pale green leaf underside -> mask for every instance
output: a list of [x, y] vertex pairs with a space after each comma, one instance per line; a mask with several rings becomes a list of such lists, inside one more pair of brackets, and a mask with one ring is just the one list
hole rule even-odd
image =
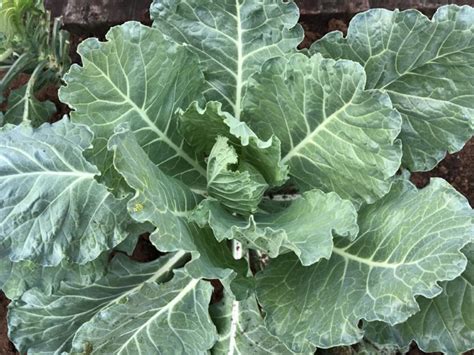
[[125, 204], [117, 200], [101, 185], [94, 178], [99, 173], [96, 167], [87, 162], [82, 155], [84, 149], [89, 148], [93, 135], [86, 127], [74, 125], [66, 119], [52, 125], [46, 123], [36, 130], [24, 125], [16, 127], [6, 126], [0, 132], [0, 241], [9, 251], [9, 256], [12, 261], [30, 260], [43, 265], [57, 265], [64, 259], [83, 264], [95, 259], [105, 250], [110, 249], [122, 241], [127, 235], [125, 229], [129, 222]]
[[294, 51], [303, 38], [302, 28], [297, 24], [299, 13], [297, 6], [292, 2], [285, 2], [281, 0], [223, 0], [219, 1], [207, 0], [154, 0], [151, 9], [151, 14], [154, 19], [154, 26], [178, 43], [186, 43], [192, 51], [198, 55], [209, 88], [205, 93], [206, 99], [221, 101], [225, 110], [233, 113], [236, 118], [240, 117], [242, 96], [246, 84], [253, 73], [259, 70], [262, 64], [268, 59]]
[[212, 349], [210, 354], [217, 355], [241, 354], [276, 355], [290, 355], [295, 353], [287, 348], [279, 339], [269, 333], [265, 326], [263, 317], [260, 312], [254, 295], [245, 300], [238, 302], [229, 295], [225, 293], [223, 299], [217, 304], [210, 306], [211, 318], [216, 326], [219, 334], [219, 339]]
[[256, 211], [265, 191], [268, 187], [263, 176], [252, 166], [244, 162], [240, 162], [234, 147], [230, 146], [226, 137], [218, 137], [208, 159], [207, 174], [207, 188], [209, 196], [217, 199], [223, 205], [235, 212], [245, 214], [251, 213]]
[[467, 6], [460, 7], [452, 5], [439, 8], [431, 21], [418, 11], [410, 10], [401, 12], [382, 9], [374, 9], [356, 16], [350, 23], [346, 39], [340, 32], [331, 32], [313, 45], [311, 51], [336, 59], [342, 58], [356, 61], [363, 65], [367, 74], [367, 89], [382, 89], [389, 94], [394, 106], [402, 115], [403, 125], [400, 137], [403, 142], [403, 164], [412, 171], [431, 170], [444, 156], [446, 151], [455, 152], [461, 149], [464, 144], [474, 133], [474, 51], [474, 8]]
[[470, 244], [463, 250], [468, 259], [467, 268], [461, 276], [452, 281], [442, 283], [443, 292], [433, 299], [417, 298], [421, 310], [405, 322], [394, 326], [390, 326], [381, 322], [369, 323], [366, 328], [366, 337], [376, 344], [397, 346], [403, 348], [407, 346], [414, 339], [422, 350], [426, 352], [442, 352], [448, 354], [458, 354], [473, 349], [474, 340], [474, 244]]
[[233, 275], [234, 270], [240, 273], [244, 273], [245, 266], [243, 261], [235, 261], [225, 243], [217, 243], [209, 229], [201, 229], [194, 223], [188, 221], [188, 217], [193, 209], [201, 199], [180, 181], [163, 173], [160, 168], [154, 165], [143, 150], [138, 144], [132, 132], [124, 128], [119, 130], [110, 140], [108, 147], [114, 151], [114, 164], [116, 169], [124, 178], [128, 185], [136, 191], [135, 195], [128, 203], [129, 212], [134, 219], [139, 222], [149, 222], [157, 228], [151, 235], [149, 240], [161, 251], [168, 252], [185, 250], [193, 253], [193, 261], [187, 266], [187, 270], [195, 277], [217, 278], [223, 279]]
[[394, 140], [400, 131], [401, 120], [399, 115], [392, 107], [388, 95], [375, 91], [365, 91], [365, 72], [359, 64], [345, 60], [337, 61], [325, 59], [318, 55], [309, 58], [301, 54], [295, 54], [287, 59], [281, 58], [270, 60], [264, 66], [261, 73], [255, 75], [245, 95], [243, 118], [258, 134], [266, 136], [275, 135], [282, 141], [282, 162], [290, 166], [290, 174], [303, 189], [319, 188], [326, 192], [334, 191], [344, 198], [353, 200], [357, 203], [364, 202], [372, 203], [389, 191], [393, 176], [399, 167], [401, 156], [401, 148], [399, 142]]
[[217, 201], [207, 200], [202, 203], [194, 213], [194, 217], [201, 225], [208, 224], [213, 230], [216, 237], [219, 241], [226, 239], [235, 239], [239, 241], [246, 247], [258, 250], [273, 258], [284, 252], [293, 251], [299, 258], [304, 266], [313, 264], [322, 258], [329, 258], [331, 254], [333, 245], [333, 235], [345, 236], [351, 239], [356, 236], [358, 231], [356, 210], [350, 202], [342, 200], [334, 193], [326, 194], [318, 190], [313, 190], [305, 193], [299, 198], [292, 202], [290, 206], [276, 213], [270, 214], [262, 212], [246, 217], [235, 215], [225, 210]]
[[201, 281], [191, 278], [181, 271], [176, 271], [173, 279], [166, 284], [158, 284], [168, 279], [174, 267], [182, 265], [188, 258], [183, 251], [160, 258], [150, 263], [137, 263], [120, 254], [114, 258], [108, 274], [97, 282], [87, 287], [71, 284], [63, 283], [60, 289], [52, 295], [48, 296], [37, 290], [27, 291], [20, 300], [12, 303], [9, 314], [9, 335], [19, 350], [31, 353], [44, 353], [59, 354], [64, 351], [69, 352], [74, 344], [74, 351], [87, 351], [98, 354], [111, 353], [117, 354], [169, 352], [175, 349], [180, 353], [194, 353], [198, 350], [203, 351], [211, 347], [216, 338], [215, 329], [206, 310], [213, 287]]
[[34, 127], [36, 127], [47, 121], [56, 110], [54, 103], [50, 101], [46, 101], [40, 102], [33, 96], [26, 95], [27, 85], [24, 86], [11, 92], [8, 99], [8, 109], [5, 113], [3, 123], [20, 124], [24, 119], [29, 120]]
[[281, 144], [279, 139], [274, 136], [270, 139], [266, 141], [262, 141], [250, 128], [246, 123], [239, 120], [227, 112], [222, 111], [222, 103], [211, 101], [206, 104], [205, 109], [201, 109], [197, 103], [193, 103], [188, 109], [180, 114], [180, 121], [179, 128], [187, 142], [195, 149], [199, 152], [205, 155], [209, 154], [218, 136], [227, 137], [237, 150], [240, 159], [251, 164], [260, 171], [265, 178], [268, 184], [272, 186], [280, 186], [288, 179], [288, 167], [281, 162]]
[[466, 259], [460, 250], [465, 244], [471, 241], [474, 234], [473, 213], [466, 200], [442, 179], [433, 179], [428, 187], [418, 190], [408, 182], [402, 180], [394, 184], [390, 193], [373, 205], [365, 206], [360, 210], [358, 222], [360, 230], [358, 238], [353, 243], [344, 238], [336, 241], [331, 259], [322, 261], [311, 267], [303, 268], [295, 256], [287, 255], [277, 258], [257, 277], [257, 290], [258, 298], [267, 315], [266, 320], [268, 329], [297, 351], [305, 341], [322, 348], [355, 343], [362, 338], [363, 332], [357, 325], [360, 319], [379, 320], [392, 324], [402, 322], [419, 310], [414, 296], [421, 295], [433, 299], [441, 290], [437, 281], [451, 280], [461, 274], [466, 265]]
[[94, 151], [91, 157], [106, 177], [108, 183], [115, 186], [117, 179], [113, 172], [112, 157], [106, 147], [108, 138], [113, 135], [115, 127], [122, 123], [128, 123], [135, 134], [140, 145], [147, 153], [152, 161], [166, 173], [194, 186], [205, 186], [205, 170], [192, 151], [186, 144], [176, 128], [177, 120], [174, 114], [177, 109], [187, 107], [190, 102], [199, 98], [203, 80], [196, 57], [184, 48], [176, 45], [165, 39], [159, 31], [135, 22], [128, 22], [120, 26], [113, 27], [106, 36], [108, 42], [100, 42], [94, 38], [82, 42], [78, 49], [82, 59], [83, 66], [73, 65], [64, 78], [66, 85], [60, 89], [60, 99], [75, 110], [71, 115], [73, 121], [87, 124], [95, 134]]

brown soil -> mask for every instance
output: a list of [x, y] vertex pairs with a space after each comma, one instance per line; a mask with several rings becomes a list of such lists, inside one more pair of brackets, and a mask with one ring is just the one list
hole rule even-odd
[[152, 261], [164, 254], [157, 250], [154, 246], [149, 239], [149, 235], [148, 233], [139, 237], [137, 244], [132, 254], [131, 258], [139, 262], [147, 262]]
[[35, 93], [36, 98], [40, 101], [44, 101], [48, 100], [54, 103], [56, 107], [56, 112], [51, 116], [49, 120], [51, 123], [60, 120], [62, 117], [70, 112], [70, 110], [68, 106], [59, 101], [58, 94], [58, 86], [53, 85], [49, 85], [41, 89], [39, 92]]
[[326, 16], [322, 14], [318, 16], [302, 16], [300, 22], [304, 29], [305, 33], [305, 38], [298, 48], [309, 48], [312, 43], [317, 40], [323, 37], [327, 33], [333, 31], [341, 31], [345, 35], [347, 32], [347, 24], [349, 23], [351, 16], [350, 14], [342, 14], [335, 16]]
[[7, 314], [7, 307], [10, 301], [4, 296], [3, 292], [0, 291], [0, 354], [5, 355], [13, 354], [17, 354], [14, 345], [9, 341], [8, 337], [7, 318], [6, 320]]
[[418, 173], [413, 174], [411, 179], [413, 183], [419, 187], [423, 187], [427, 185], [431, 177], [442, 177], [450, 183], [469, 200], [471, 206], [474, 207], [474, 138], [468, 142], [461, 151], [455, 154], [448, 154], [444, 160], [434, 169], [430, 172]]

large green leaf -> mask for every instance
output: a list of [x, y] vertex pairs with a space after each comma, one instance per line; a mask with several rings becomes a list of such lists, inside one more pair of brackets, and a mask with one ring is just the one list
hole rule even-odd
[[92, 350], [91, 354], [149, 354], [154, 353], [201, 354], [210, 349], [217, 339], [216, 329], [209, 316], [208, 307], [213, 289], [210, 283], [192, 278], [182, 271], [176, 271], [174, 277], [170, 282], [160, 285], [153, 283], [147, 283], [137, 292], [128, 293], [127, 299], [121, 298], [121, 301], [97, 314], [91, 321], [83, 325], [79, 330], [73, 341], [73, 352]]
[[393, 327], [381, 322], [373, 322], [368, 324], [366, 328], [366, 337], [376, 344], [396, 346], [404, 348], [414, 339], [422, 350], [426, 352], [442, 352], [448, 354], [459, 354], [472, 349], [474, 341], [474, 244], [469, 244], [464, 251], [468, 259], [467, 267], [463, 274], [454, 280], [442, 284], [443, 292], [433, 299], [417, 298], [421, 310], [405, 322]]
[[243, 162], [239, 162], [238, 156], [234, 148], [228, 144], [228, 139], [223, 137], [218, 137], [208, 159], [207, 176], [208, 192], [209, 196], [217, 199], [225, 206], [234, 212], [241, 213], [245, 215], [256, 211], [265, 191], [268, 186], [263, 176], [250, 164]]
[[261, 65], [268, 59], [294, 51], [303, 38], [302, 28], [297, 24], [299, 13], [297, 6], [292, 2], [285, 2], [281, 0], [223, 0], [219, 1], [207, 0], [154, 0], [151, 9], [151, 14], [154, 19], [154, 25], [178, 43], [185, 43], [199, 57], [209, 88], [205, 93], [206, 99], [220, 101], [224, 104], [224, 109], [233, 113], [236, 118], [240, 117], [244, 88], [252, 74], [260, 69]]
[[210, 352], [216, 355], [242, 354], [275, 355], [289, 355], [294, 353], [287, 348], [279, 339], [269, 333], [265, 326], [263, 318], [254, 295], [245, 300], [238, 302], [228, 294], [224, 294], [223, 299], [217, 304], [211, 306], [210, 310], [212, 321], [216, 324], [219, 335], [219, 339]]
[[127, 122], [135, 133], [140, 145], [164, 172], [178, 178], [192, 186], [205, 186], [205, 170], [192, 151], [186, 144], [176, 128], [177, 122], [174, 112], [179, 108], [185, 108], [194, 100], [200, 97], [203, 80], [196, 57], [184, 48], [166, 40], [160, 32], [135, 22], [129, 22], [119, 26], [113, 27], [106, 36], [108, 42], [99, 42], [95, 37], [82, 42], [78, 49], [82, 59], [83, 66], [73, 65], [64, 78], [66, 85], [60, 89], [60, 98], [75, 110], [71, 116], [73, 121], [87, 124], [95, 133], [93, 160], [108, 179], [108, 184], [115, 186], [117, 177], [113, 174], [111, 154], [106, 149], [107, 141], [119, 124]]
[[335, 243], [332, 257], [310, 267], [302, 267], [298, 259], [291, 255], [285, 255], [271, 262], [269, 266], [257, 276], [257, 294], [265, 312], [267, 325], [270, 331], [281, 338], [291, 348], [298, 350], [305, 341], [322, 348], [355, 343], [362, 338], [363, 331], [357, 327], [360, 319], [371, 321], [379, 320], [392, 324], [401, 323], [420, 309], [414, 297], [420, 295], [431, 299], [442, 291], [436, 282], [455, 279], [466, 268], [466, 258], [459, 250], [474, 237], [474, 214], [465, 198], [442, 179], [433, 179], [428, 187], [418, 190], [407, 181], [402, 180], [394, 184], [390, 193], [373, 205], [366, 205], [359, 212], [360, 234], [354, 242], [342, 238]]
[[93, 135], [86, 127], [72, 124], [66, 119], [52, 125], [46, 123], [37, 129], [24, 125], [16, 127], [9, 125], [0, 130], [0, 241], [9, 251], [9, 256], [12, 261], [30, 260], [43, 265], [57, 266], [63, 259], [82, 264], [95, 259], [105, 250], [112, 248], [127, 237], [126, 228], [129, 223], [125, 204], [115, 199], [107, 190], [94, 179], [99, 173], [98, 169], [86, 161], [82, 154], [85, 149], [90, 147]]
[[401, 12], [381, 9], [374, 9], [358, 15], [351, 21], [346, 39], [340, 32], [331, 32], [312, 46], [311, 51], [336, 59], [342, 58], [354, 60], [363, 65], [367, 74], [366, 89], [382, 89], [389, 94], [394, 106], [402, 115], [403, 125], [400, 137], [403, 142], [403, 164], [412, 171], [431, 170], [444, 156], [446, 151], [455, 152], [461, 149], [464, 144], [474, 133], [474, 51], [474, 8], [467, 6], [460, 7], [453, 5], [439, 8], [431, 21], [418, 11], [410, 10]]
[[8, 109], [5, 113], [3, 123], [19, 124], [23, 121], [31, 121], [32, 126], [36, 127], [48, 121], [52, 114], [56, 112], [56, 108], [53, 102], [47, 101], [40, 102], [33, 96], [29, 93], [27, 93], [27, 84], [22, 87], [12, 91], [8, 99]]
[[[333, 235], [345, 236], [352, 240], [358, 233], [356, 210], [350, 202], [343, 200], [335, 193], [324, 193], [319, 190], [313, 190], [305, 193], [294, 201], [286, 208], [279, 208], [279, 212], [269, 214], [264, 211], [245, 217], [236, 215], [224, 209], [219, 202], [211, 199], [203, 201], [194, 213], [195, 220], [201, 225], [209, 225], [213, 230], [216, 237], [219, 241], [226, 239], [235, 239], [239, 241], [246, 247], [259, 250], [271, 257], [275, 257], [284, 252], [292, 251], [300, 258], [302, 265], [310, 265], [323, 258], [329, 259], [333, 245]], [[275, 201], [272, 205], [281, 203]]]
[[288, 179], [288, 167], [281, 163], [281, 145], [280, 141], [276, 136], [272, 136], [269, 140], [265, 141], [260, 140], [256, 134], [250, 128], [246, 123], [239, 120], [227, 112], [222, 111], [222, 104], [218, 102], [212, 101], [207, 103], [204, 109], [200, 108], [197, 103], [193, 103], [186, 111], [181, 112], [179, 128], [185, 138], [198, 152], [208, 156], [218, 136], [227, 137], [232, 144], [237, 150], [240, 159], [249, 163], [256, 167], [265, 178], [268, 184], [272, 186], [280, 186]]
[[3, 255], [0, 249], [0, 288], [10, 300], [18, 299], [26, 291], [33, 288], [37, 288], [46, 294], [50, 294], [59, 288], [61, 282], [69, 282], [83, 285], [87, 285], [94, 282], [105, 274], [109, 257], [109, 253], [105, 252], [96, 259], [83, 265], [73, 263], [63, 260], [59, 265], [49, 267], [36, 264], [30, 261], [22, 261], [15, 263], [10, 261], [7, 255]]
[[366, 77], [363, 69], [359, 64], [345, 60], [337, 61], [325, 59], [318, 55], [309, 58], [301, 54], [295, 54], [288, 59], [282, 58], [273, 59], [267, 62], [260, 73], [254, 76], [245, 96], [243, 119], [259, 134], [265, 136], [275, 135], [280, 138], [282, 145], [283, 163], [290, 165], [290, 174], [303, 189], [318, 188], [326, 192], [335, 191], [342, 197], [358, 202], [372, 203], [389, 191], [393, 176], [399, 168], [401, 156], [401, 146], [395, 139], [400, 130], [401, 121], [399, 115], [392, 107], [388, 95], [375, 90], [369, 91], [364, 90]]
[[234, 270], [240, 273], [244, 273], [242, 262], [234, 261], [225, 243], [217, 243], [210, 230], [206, 228], [202, 229], [188, 219], [191, 212], [201, 199], [180, 181], [163, 173], [147, 156], [143, 149], [139, 145], [132, 132], [125, 128], [119, 128], [114, 136], [110, 139], [109, 148], [114, 151], [114, 164], [116, 169], [124, 177], [126, 182], [136, 191], [135, 195], [128, 203], [129, 212], [137, 222], [149, 222], [157, 228], [150, 236], [151, 242], [161, 251], [168, 252], [185, 250], [193, 253], [193, 262], [187, 267], [194, 277], [200, 277], [224, 279], [232, 275]]
[[125, 255], [118, 255], [113, 259], [110, 271], [104, 278], [85, 288], [78, 285], [63, 283], [57, 292], [48, 296], [34, 289], [24, 294], [20, 301], [12, 302], [9, 313], [9, 321], [10, 337], [20, 351], [31, 353], [52, 353], [57, 354], [70, 351], [73, 345], [73, 351], [98, 354], [111, 353], [117, 354], [160, 353], [198, 353], [210, 348], [216, 339], [215, 327], [211, 323], [207, 309], [212, 289], [208, 283], [191, 278], [181, 271], [176, 271], [173, 279], [166, 283], [160, 284], [168, 279], [174, 267], [182, 265], [187, 259], [186, 252], [177, 252], [160, 258], [151, 263], [139, 263], [129, 260]]
[[144, 224], [137, 224], [131, 223], [127, 229], [129, 236], [122, 242], [115, 247], [113, 251], [109, 250], [103, 252], [98, 258], [83, 265], [64, 260], [57, 266], [42, 266], [28, 260], [17, 262], [12, 262], [8, 257], [8, 249], [0, 247], [0, 288], [10, 300], [14, 300], [19, 298], [24, 292], [35, 287], [39, 289], [45, 294], [50, 294], [58, 289], [62, 281], [79, 285], [89, 285], [102, 277], [107, 271], [111, 253], [119, 251], [126, 254], [131, 255], [135, 247], [140, 234], [154, 229], [150, 225]]
[[193, 192], [179, 180], [169, 176], [153, 163], [139, 144], [137, 139], [128, 127], [119, 127], [109, 141], [109, 149], [114, 152], [114, 165], [118, 172], [122, 175], [129, 186], [136, 190], [136, 194], [128, 203], [129, 214], [139, 223], [150, 222], [156, 227], [156, 241], [153, 234], [151, 238], [156, 243], [159, 249], [165, 252], [175, 251], [180, 249], [189, 250], [193, 237], [187, 219], [188, 212], [194, 208], [202, 198]]

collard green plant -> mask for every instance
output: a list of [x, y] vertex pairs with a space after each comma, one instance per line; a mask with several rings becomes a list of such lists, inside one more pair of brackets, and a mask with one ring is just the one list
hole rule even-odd
[[49, 86], [59, 86], [62, 75], [68, 70], [70, 64], [69, 53], [69, 34], [65, 31], [60, 29], [62, 21], [58, 18], [51, 21], [50, 14], [44, 9], [43, 0], [0, 0], [0, 69], [3, 73], [0, 83], [0, 92], [3, 96], [5, 91], [13, 86], [13, 89], [8, 97], [2, 96], [2, 100], [4, 107], [0, 120], [0, 126], [7, 123], [14, 124], [29, 121], [36, 127], [47, 121], [57, 111], [54, 103], [50, 101], [39, 101], [35, 95], [42, 89]]
[[[442, 179], [433, 178], [428, 186], [418, 190], [409, 180], [410, 172], [432, 168], [448, 152], [458, 151], [474, 131], [474, 8], [450, 5], [440, 8], [431, 20], [416, 11], [370, 10], [353, 18], [346, 37], [337, 32], [328, 34], [306, 51], [296, 49], [303, 36], [295, 3], [278, 0], [155, 0], [151, 6], [153, 28], [132, 21], [110, 29], [104, 42], [89, 38], [78, 47], [83, 64], [70, 67], [59, 97], [73, 109], [68, 119], [34, 128], [30, 122], [0, 128], [0, 286], [13, 301], [9, 308], [9, 336], [21, 352], [52, 354], [172, 354], [293, 354], [358, 343], [362, 352], [403, 349], [414, 339], [422, 350], [454, 354], [474, 348], [472, 243], [474, 239], [474, 214], [466, 199]], [[164, 256], [143, 264], [127, 257], [142, 232], [150, 232], [149, 240]]]

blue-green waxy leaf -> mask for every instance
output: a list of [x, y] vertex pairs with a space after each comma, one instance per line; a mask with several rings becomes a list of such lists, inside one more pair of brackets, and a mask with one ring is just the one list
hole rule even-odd
[[[99, 257], [83, 265], [72, 262], [66, 259], [56, 266], [43, 266], [28, 260], [16, 262], [12, 262], [8, 257], [8, 249], [0, 247], [0, 288], [10, 300], [15, 300], [21, 297], [23, 293], [33, 288], [39, 288], [43, 294], [50, 294], [58, 289], [62, 282], [73, 283], [79, 286], [80, 285], [86, 286], [101, 278], [107, 272], [109, 260], [112, 254], [111, 250], [104, 251]], [[129, 235], [126, 239], [114, 248], [115, 252], [119, 251], [131, 255], [135, 247], [140, 234], [153, 230], [149, 225], [132, 223], [128, 226], [127, 231]]]
[[217, 136], [227, 137], [232, 145], [236, 148], [240, 159], [253, 165], [264, 176], [267, 183], [272, 186], [281, 186], [288, 178], [288, 166], [281, 163], [281, 142], [276, 136], [272, 136], [269, 140], [263, 141], [251, 130], [246, 123], [239, 120], [227, 112], [222, 111], [222, 103], [211, 101], [206, 104], [204, 109], [200, 108], [197, 103], [193, 103], [187, 110], [181, 112], [179, 128], [187, 142], [200, 153], [206, 155], [210, 154], [212, 148]]
[[[265, 326], [263, 317], [260, 311], [254, 295], [242, 301], [237, 301], [230, 295], [225, 293], [221, 301], [217, 304], [211, 305], [210, 310], [211, 317], [218, 330], [219, 335], [219, 339], [212, 349], [212, 354], [219, 355], [239, 354], [280, 355], [290, 355], [295, 353], [287, 348], [278, 338], [269, 333]], [[314, 348], [313, 351], [308, 351], [305, 353], [310, 354], [314, 353]]]
[[[314, 190], [305, 193], [299, 198], [292, 202], [288, 208], [277, 208], [281, 211], [271, 214], [261, 211], [247, 217], [239, 216], [225, 210], [219, 202], [211, 199], [203, 201], [194, 213], [193, 217], [201, 225], [209, 225], [219, 241], [226, 239], [236, 239], [246, 247], [258, 250], [273, 258], [291, 250], [297, 255], [304, 266], [313, 264], [322, 258], [329, 258], [331, 254], [333, 245], [333, 234], [353, 239], [358, 233], [357, 214], [353, 205], [348, 201], [343, 200], [334, 193], [326, 194], [319, 190]], [[273, 201], [272, 205], [281, 204]]]
[[245, 215], [256, 211], [265, 191], [268, 187], [263, 176], [250, 164], [243, 162], [239, 162], [237, 154], [234, 148], [228, 144], [228, 139], [223, 137], [218, 137], [208, 159], [207, 176], [207, 187], [209, 196], [217, 199], [222, 205], [235, 212], [240, 213]]
[[24, 294], [21, 300], [13, 302], [10, 306], [9, 317], [9, 335], [20, 352], [60, 354], [64, 352], [99, 354], [178, 353], [195, 354], [202, 353], [211, 347], [217, 338], [215, 328], [210, 319], [207, 309], [212, 290], [211, 284], [189, 277], [184, 271], [174, 271], [175, 275], [171, 281], [163, 283], [169, 279], [174, 268], [183, 264], [188, 259], [186, 252], [178, 252], [160, 258], [150, 263], [139, 263], [129, 260], [125, 255], [118, 255], [113, 259], [109, 274], [88, 287], [73, 284], [63, 283], [58, 291], [48, 296], [35, 289]]
[[361, 318], [370, 321], [380, 320], [392, 324], [404, 322], [420, 309], [414, 297], [419, 295], [431, 299], [443, 291], [437, 282], [455, 279], [466, 268], [466, 258], [460, 251], [464, 245], [474, 240], [474, 214], [465, 198], [442, 179], [433, 179], [428, 187], [418, 190], [407, 181], [401, 180], [394, 184], [390, 193], [373, 205], [366, 205], [360, 209], [358, 221], [360, 232], [355, 242], [344, 239], [336, 240], [331, 259], [321, 261], [312, 267], [302, 267], [298, 259], [290, 254], [275, 259], [257, 277], [257, 291], [258, 299], [266, 313], [266, 323], [271, 333], [276, 335], [292, 349], [297, 350], [307, 341], [316, 346], [324, 348], [355, 343], [363, 337], [363, 331], [357, 326]]
[[126, 302], [119, 302], [101, 312], [89, 322], [80, 328], [73, 341], [73, 351], [79, 352], [91, 348], [93, 354], [102, 354], [161, 353], [202, 354], [212, 347], [217, 338], [215, 327], [212, 323], [208, 311], [208, 307], [213, 289], [210, 283], [197, 279], [192, 278], [182, 271], [176, 271], [173, 279], [166, 284], [146, 283], [139, 292], [129, 293]]
[[186, 217], [189, 211], [193, 209], [202, 198], [191, 191], [188, 187], [178, 180], [166, 174], [150, 160], [146, 153], [140, 146], [132, 131], [125, 127], [117, 129], [117, 133], [110, 138], [109, 149], [114, 152], [114, 165], [118, 172], [122, 175], [129, 186], [136, 190], [136, 194], [128, 203], [128, 211], [137, 222], [150, 222], [157, 227], [156, 233], [158, 248], [165, 252], [175, 251], [179, 249], [189, 250], [189, 246], [193, 244], [190, 229]]
[[474, 32], [474, 7], [449, 5], [439, 8], [431, 20], [416, 10], [409, 10], [401, 12], [382, 9], [375, 9], [356, 15], [349, 25], [347, 37], [344, 38], [341, 32], [331, 32], [313, 45], [310, 51], [335, 59], [343, 58], [353, 60], [363, 65], [367, 74], [366, 89], [383, 89], [390, 97], [394, 106], [402, 115], [403, 123], [400, 137], [403, 142], [403, 165], [413, 171], [430, 170], [442, 159], [447, 151], [452, 153], [461, 149], [464, 144], [474, 133]]
[[48, 121], [52, 114], [56, 112], [56, 108], [53, 102], [47, 101], [40, 102], [31, 94], [27, 92], [27, 85], [24, 86], [11, 92], [8, 99], [8, 109], [5, 113], [3, 123], [19, 124], [23, 121], [30, 121], [33, 126], [36, 127]]
[[359, 203], [365, 202], [372, 203], [389, 191], [393, 176], [399, 168], [401, 156], [400, 142], [394, 141], [400, 130], [401, 120], [399, 115], [392, 107], [388, 95], [375, 90], [368, 91], [364, 89], [366, 78], [363, 68], [359, 64], [345, 60], [336, 61], [322, 58], [319, 54], [309, 58], [301, 54], [296, 54], [287, 58], [272, 59], [263, 66], [262, 71], [254, 76], [244, 98], [244, 111], [242, 117], [257, 133], [265, 138], [275, 134], [282, 142], [282, 162], [289, 165], [291, 177], [304, 189], [318, 188], [326, 192], [334, 191], [344, 198]]
[[135, 195], [128, 203], [128, 209], [134, 219], [139, 223], [148, 222], [157, 227], [150, 237], [151, 242], [161, 251], [169, 252], [186, 250], [193, 253], [193, 261], [187, 266], [187, 270], [195, 277], [217, 278], [222, 279], [235, 276], [234, 271], [242, 275], [246, 269], [244, 261], [235, 261], [225, 243], [218, 243], [208, 228], [200, 228], [194, 223], [187, 219], [202, 197], [194, 193], [178, 179], [169, 176], [162, 172], [148, 157], [137, 141], [132, 132], [125, 128], [119, 128], [116, 134], [109, 140], [109, 147], [114, 153], [114, 166], [133, 190], [137, 191]]
[[104, 251], [112, 248], [127, 237], [126, 227], [130, 223], [124, 203], [115, 199], [109, 191], [94, 179], [99, 173], [96, 167], [86, 161], [83, 155], [84, 150], [90, 147], [93, 135], [86, 127], [73, 124], [66, 119], [52, 125], [45, 124], [36, 129], [23, 125], [16, 127], [8, 125], [0, 129], [0, 244], [8, 250], [9, 257], [13, 262], [28, 260], [46, 266], [56, 266], [64, 259], [77, 263], [84, 264], [95, 259]]
[[297, 6], [293, 3], [280, 0], [246, 0], [242, 1], [230, 0], [154, 0], [151, 6], [151, 15], [154, 20], [154, 26], [178, 43], [183, 43], [198, 56], [208, 85], [205, 95], [207, 100], [215, 100], [223, 103], [224, 110], [232, 113], [236, 118], [240, 117], [243, 93], [250, 76], [259, 69], [266, 60], [294, 51], [303, 38], [303, 32], [301, 26], [297, 24], [299, 13]]
[[414, 338], [419, 348], [426, 352], [442, 352], [446, 354], [460, 354], [472, 349], [474, 341], [474, 244], [470, 244], [463, 251], [469, 260], [466, 269], [462, 275], [454, 280], [440, 284], [443, 289], [441, 294], [432, 299], [427, 299], [422, 297], [416, 298], [421, 310], [403, 323], [393, 326], [380, 322], [369, 323], [365, 328], [367, 338], [372, 342], [378, 345], [402, 348], [406, 348]]
[[105, 274], [109, 257], [109, 253], [105, 252], [96, 259], [83, 265], [73, 263], [63, 260], [58, 266], [42, 266], [30, 261], [13, 262], [9, 260], [8, 255], [2, 255], [2, 251], [0, 247], [0, 288], [9, 300], [15, 300], [22, 296], [23, 293], [33, 288], [37, 288], [45, 294], [50, 294], [58, 289], [61, 282], [71, 282], [80, 285], [88, 285], [100, 278]]
[[205, 169], [192, 150], [186, 144], [176, 128], [177, 122], [174, 112], [179, 108], [186, 108], [191, 102], [201, 97], [203, 77], [198, 67], [198, 62], [194, 55], [184, 48], [166, 40], [159, 31], [135, 22], [130, 22], [114, 27], [107, 33], [107, 42], [100, 42], [94, 38], [85, 40], [78, 49], [83, 65], [73, 65], [64, 78], [66, 85], [60, 89], [60, 99], [75, 110], [71, 115], [72, 121], [87, 124], [95, 133], [94, 150], [90, 156], [105, 176], [106, 182], [111, 186], [117, 186], [117, 176], [113, 173], [112, 155], [106, 148], [108, 138], [113, 135], [115, 127], [122, 123], [128, 123], [135, 134], [139, 144], [156, 164], [166, 173], [179, 179], [191, 186], [205, 186]]

